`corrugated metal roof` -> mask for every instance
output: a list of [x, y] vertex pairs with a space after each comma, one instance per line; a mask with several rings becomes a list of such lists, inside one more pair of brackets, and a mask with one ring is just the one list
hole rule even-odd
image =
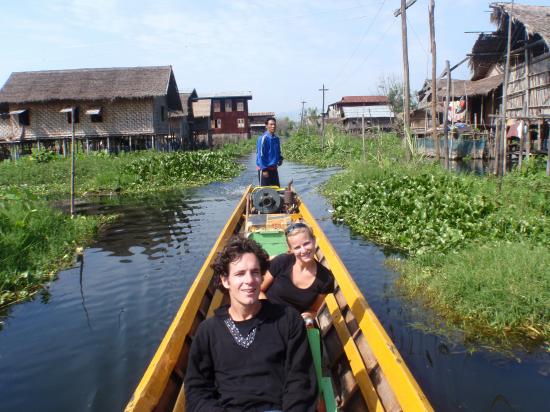
[[241, 97], [245, 97], [251, 99], [252, 99], [252, 95], [251, 91], [228, 91], [226, 92], [218, 92], [201, 94], [198, 98], [199, 99], [224, 98]]
[[367, 119], [371, 117], [374, 118], [384, 117], [393, 119], [394, 115], [389, 105], [376, 105], [374, 106], [367, 106], [347, 107], [343, 107], [342, 109], [344, 113], [344, 118], [360, 118], [364, 115]]
[[275, 112], [249, 112], [249, 117], [270, 116], [275, 116]]

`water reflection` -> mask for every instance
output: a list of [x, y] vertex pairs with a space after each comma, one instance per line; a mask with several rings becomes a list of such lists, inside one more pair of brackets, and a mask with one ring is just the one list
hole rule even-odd
[[[5, 319], [0, 342], [0, 410], [11, 411], [117, 411], [122, 410], [158, 345], [195, 276], [246, 186], [255, 181], [254, 157], [245, 159], [247, 171], [231, 182], [218, 182], [202, 188], [141, 197], [107, 198], [79, 204], [79, 213], [117, 213], [121, 219], [104, 231], [98, 241], [85, 250], [80, 264], [59, 274], [59, 278], [36, 301], [13, 306]], [[483, 350], [470, 354], [463, 346], [460, 333], [443, 337], [427, 330], [433, 321], [423, 308], [405, 300], [394, 286], [397, 275], [385, 265], [386, 257], [395, 255], [395, 251], [378, 247], [354, 234], [346, 227], [332, 222], [329, 204], [317, 193], [317, 188], [336, 170], [322, 170], [286, 163], [281, 170], [281, 184], [294, 178], [295, 185], [349, 270], [436, 410], [503, 410], [511, 404], [516, 410], [548, 410], [547, 394], [550, 355], [544, 353], [520, 354], [521, 360]]]

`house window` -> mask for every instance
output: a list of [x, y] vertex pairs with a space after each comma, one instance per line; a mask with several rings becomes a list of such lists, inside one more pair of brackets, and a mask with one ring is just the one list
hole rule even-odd
[[231, 112], [232, 110], [232, 101], [231, 99], [227, 99], [226, 101], [225, 99], [225, 112]]
[[161, 106], [161, 121], [165, 121], [165, 107], [163, 106]]
[[221, 105], [219, 100], [214, 100], [213, 102], [214, 108], [214, 112], [220, 112], [221, 110]]
[[102, 111], [102, 109], [100, 108], [96, 108], [92, 109], [86, 110], [86, 114], [89, 115], [92, 123], [96, 123], [103, 122]]
[[221, 128], [222, 126], [222, 121], [221, 119], [217, 119], [216, 122], [216, 128]]
[[27, 126], [30, 125], [30, 119], [29, 110], [25, 109], [21, 109], [19, 110], [13, 111], [8, 114], [12, 114], [17, 115], [19, 125], [23, 126]]
[[238, 101], [237, 104], [237, 111], [244, 111], [244, 102], [242, 101]]
[[238, 118], [237, 120], [237, 124], [238, 128], [244, 128], [245, 126], [244, 118]]
[[[79, 108], [77, 107], [75, 108], [74, 109], [74, 124], [79, 123]], [[68, 111], [70, 112], [67, 112], [67, 121], [70, 125], [72, 122], [72, 111]]]

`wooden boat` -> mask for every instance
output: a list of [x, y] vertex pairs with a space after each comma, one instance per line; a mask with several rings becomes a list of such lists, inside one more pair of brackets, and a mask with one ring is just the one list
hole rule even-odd
[[[312, 228], [317, 240], [317, 259], [334, 273], [335, 281], [335, 293], [327, 295], [316, 319], [318, 326], [309, 337], [316, 364], [317, 374], [327, 411], [430, 411], [432, 407], [407, 367], [399, 353], [328, 240], [306, 206], [291, 190], [268, 187], [248, 187], [222, 231], [196, 278], [125, 410], [129, 412], [153, 411], [185, 411], [185, 398], [183, 384], [192, 337], [201, 321], [212, 315], [214, 310], [228, 299], [214, 287], [211, 265], [216, 255], [232, 235], [238, 233], [254, 237], [272, 256], [287, 251], [283, 231], [291, 221], [304, 221]], [[315, 331], [320, 338], [320, 346], [315, 344]]]

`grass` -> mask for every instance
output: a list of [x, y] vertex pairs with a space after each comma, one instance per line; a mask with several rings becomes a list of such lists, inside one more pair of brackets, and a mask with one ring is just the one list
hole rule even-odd
[[[52, 153], [41, 151], [15, 162], [0, 162], [0, 307], [28, 298], [41, 289], [44, 283], [55, 278], [57, 272], [73, 263], [76, 250], [90, 242], [103, 225], [113, 220], [114, 216], [77, 216], [73, 219], [50, 206], [49, 201], [57, 199], [66, 199], [70, 191], [70, 159], [60, 157]], [[235, 159], [254, 150], [255, 143], [252, 139], [238, 144], [229, 144], [216, 151], [174, 152], [166, 153], [149, 151], [120, 154], [116, 156], [101, 152], [88, 155], [79, 154], [76, 163], [75, 191], [77, 196], [110, 192], [139, 195], [177, 188], [190, 187], [230, 178], [238, 174], [243, 168]]]
[[74, 251], [92, 239], [107, 218], [100, 216], [78, 216], [72, 219], [60, 211], [53, 209], [44, 201], [38, 199], [26, 191], [15, 191], [0, 192], [0, 307], [12, 302], [26, 298], [41, 288], [43, 283], [53, 279], [58, 270], [71, 264], [74, 260]]
[[550, 277], [547, 273], [550, 266], [550, 255], [547, 248], [528, 242], [510, 242], [501, 241], [482, 244], [472, 244], [457, 252], [444, 255], [427, 255], [407, 261], [394, 261], [392, 265], [404, 273], [398, 284], [411, 296], [417, 297], [464, 331], [469, 341], [488, 341], [499, 346], [514, 344], [524, 344], [526, 336], [530, 342], [539, 345], [547, 342], [550, 335]]
[[290, 156], [288, 146], [284, 147], [287, 158], [319, 166], [342, 166], [345, 170], [328, 181], [323, 190], [334, 205], [334, 219], [340, 219], [357, 232], [374, 241], [402, 251], [408, 259], [390, 262], [402, 275], [397, 285], [408, 295], [431, 307], [439, 317], [463, 330], [467, 338], [474, 340], [490, 339], [495, 345], [506, 345], [520, 342], [542, 344], [550, 342], [549, 301], [550, 279], [548, 247], [550, 243], [550, 182], [540, 165], [533, 160], [522, 173], [515, 171], [500, 180], [492, 176], [481, 177], [469, 174], [454, 174], [419, 156], [407, 163], [403, 161], [401, 142], [393, 135], [379, 135], [369, 139], [364, 159], [361, 139], [333, 132], [333, 141], [326, 140], [324, 150], [320, 149], [320, 137], [300, 133], [289, 140], [298, 153]]

